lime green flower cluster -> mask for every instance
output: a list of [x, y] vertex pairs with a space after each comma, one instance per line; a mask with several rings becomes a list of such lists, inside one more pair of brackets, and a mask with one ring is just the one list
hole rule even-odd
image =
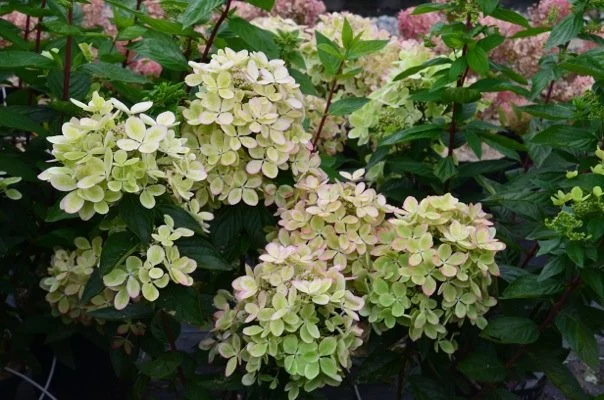
[[195, 72], [185, 77], [187, 85], [199, 89], [194, 100], [182, 111], [188, 125], [187, 133], [191, 146], [208, 173], [208, 180], [197, 188], [197, 197], [202, 203], [213, 199], [233, 205], [242, 201], [249, 205], [257, 205], [264, 186], [276, 178], [280, 170], [292, 169], [294, 175], [306, 172], [312, 158], [309, 148], [310, 135], [305, 132], [303, 127], [304, 113], [304, 99], [298, 85], [290, 75], [282, 60], [270, 60], [261, 52], [236, 51], [221, 48], [208, 64], [189, 63]]
[[[259, 258], [263, 261], [253, 269], [246, 267], [246, 275], [238, 278], [233, 282], [234, 296], [227, 292], [221, 293], [215, 297], [215, 305], [221, 310], [216, 313], [215, 338], [201, 343], [203, 348], [211, 348], [211, 357], [218, 354], [227, 359], [226, 375], [231, 375], [239, 364], [244, 364], [246, 373], [242, 380], [244, 384], [251, 385], [257, 381], [269, 381], [272, 389], [278, 386], [277, 367], [284, 368], [290, 378], [285, 387], [290, 399], [296, 399], [301, 389], [308, 392], [326, 385], [336, 386], [341, 383], [345, 371], [351, 367], [351, 353], [362, 344], [358, 312], [363, 306], [363, 300], [346, 289], [346, 280], [339, 267], [329, 267], [327, 261], [322, 259], [321, 254], [308, 246], [284, 246], [276, 241], [266, 246], [266, 252]], [[267, 375], [268, 370], [274, 372], [273, 378]]]
[[[560, 190], [551, 198], [554, 205], [564, 207], [554, 219], [549, 219], [545, 221], [545, 225], [549, 228], [559, 233], [572, 241], [583, 241], [591, 239], [591, 235], [581, 230], [588, 219], [596, 215], [604, 213], [604, 192], [601, 186], [596, 186], [591, 187], [591, 192], [586, 192], [578, 186], [573, 187], [569, 192], [564, 192]], [[592, 173], [599, 175], [604, 175], [604, 150], [597, 147], [595, 155], [601, 161], [591, 168]], [[572, 179], [578, 175], [578, 171], [571, 171], [566, 174], [568, 179]]]
[[102, 245], [102, 237], [96, 237], [90, 241], [84, 237], [79, 237], [74, 240], [75, 250], [71, 251], [63, 249], [57, 249], [51, 258], [48, 276], [42, 279], [40, 283], [41, 288], [48, 292], [45, 297], [47, 302], [51, 305], [53, 315], [62, 317], [65, 322], [76, 320], [88, 325], [92, 319], [85, 314], [93, 310], [112, 305], [115, 292], [106, 289], [100, 294], [92, 298], [89, 304], [79, 304], [85, 287], [93, 272], [98, 267]]
[[8, 198], [12, 200], [18, 200], [22, 198], [22, 194], [18, 190], [13, 188], [9, 188], [9, 186], [19, 182], [23, 179], [20, 177], [5, 177], [6, 172], [0, 170], [0, 194], [4, 194]]
[[85, 287], [93, 272], [99, 265], [103, 239], [96, 237], [90, 242], [84, 238], [77, 238], [74, 243], [77, 250], [71, 251], [60, 249], [56, 250], [51, 260], [51, 266], [48, 270], [48, 277], [42, 278], [40, 286], [49, 293], [45, 296], [55, 312], [71, 319], [86, 318], [85, 313], [89, 310], [112, 306], [118, 310], [122, 310], [132, 301], [138, 301], [141, 296], [151, 303], [159, 298], [159, 289], [166, 287], [171, 282], [189, 287], [194, 283], [190, 274], [195, 271], [197, 265], [195, 261], [185, 256], [181, 256], [174, 242], [180, 238], [192, 236], [194, 232], [185, 228], [175, 228], [173, 218], [164, 214], [164, 224], [156, 228], [152, 234], [153, 241], [148, 248], [139, 248], [135, 255], [128, 256], [122, 264], [117, 266], [110, 272], [103, 276], [104, 291], [91, 300], [91, 304], [81, 305], [80, 301]]
[[409, 68], [421, 65], [434, 57], [432, 51], [423, 45], [416, 42], [407, 42], [406, 46], [400, 51], [400, 60], [390, 74], [386, 83], [368, 96], [370, 101], [361, 108], [352, 113], [349, 117], [349, 121], [352, 128], [347, 135], [352, 139], [358, 139], [360, 145], [370, 143], [374, 148], [379, 141], [397, 131], [411, 127], [418, 123], [429, 121], [443, 116], [446, 106], [430, 102], [417, 102], [410, 99], [410, 92], [431, 87], [438, 78], [436, 74], [443, 66], [437, 66], [429, 67], [398, 81], [393, 80], [395, 76]]
[[39, 179], [49, 181], [54, 188], [60, 191], [69, 192], [60, 203], [61, 209], [70, 214], [78, 213], [83, 220], [88, 220], [95, 214], [108, 214], [110, 206], [118, 201], [125, 192], [139, 194], [141, 204], [147, 208], [154, 208], [155, 198], [169, 190], [175, 197], [187, 200], [193, 196], [191, 188], [195, 182], [203, 181], [207, 175], [202, 165], [186, 145], [186, 139], [177, 137], [174, 129], [178, 124], [173, 112], [164, 112], [154, 119], [143, 113], [153, 107], [151, 102], [137, 103], [129, 109], [117, 99], [105, 100], [96, 91], [88, 105], [75, 100], [71, 101], [90, 115], [82, 119], [73, 118], [62, 126], [62, 135], [47, 138], [53, 145], [52, 153], [63, 166], [49, 168], [39, 175]]
[[[360, 72], [356, 75], [341, 79], [336, 90], [336, 98], [346, 95], [364, 97], [380, 87], [382, 83], [387, 76], [394, 62], [398, 60], [401, 47], [398, 41], [387, 32], [377, 28], [372, 20], [349, 13], [337, 13], [323, 14], [314, 29], [342, 47], [341, 34], [345, 18], [349, 22], [355, 34], [361, 34], [361, 40], [388, 40], [389, 42], [383, 49], [378, 52], [362, 57], [349, 66], [349, 68], [360, 68]], [[332, 79], [325, 71], [319, 58], [315, 37], [303, 44], [301, 50], [307, 66], [307, 73], [315, 85], [325, 88]]]
[[488, 288], [494, 276], [500, 275], [494, 254], [506, 248], [504, 244], [496, 239], [490, 216], [483, 211], [480, 205], [466, 205], [447, 193], [443, 196], [430, 196], [419, 202], [411, 196], [405, 200], [402, 212], [389, 221], [390, 227], [381, 231], [379, 235], [379, 242], [372, 251], [373, 261], [353, 270], [358, 290], [365, 293], [365, 307], [362, 312], [378, 333], [393, 327], [398, 323], [409, 327], [410, 338], [415, 341], [425, 335], [435, 341], [435, 347], [452, 354], [455, 350], [455, 342], [448, 337], [447, 325], [461, 325], [466, 321], [483, 329], [486, 325], [485, 313], [496, 304], [496, 299], [489, 295]]

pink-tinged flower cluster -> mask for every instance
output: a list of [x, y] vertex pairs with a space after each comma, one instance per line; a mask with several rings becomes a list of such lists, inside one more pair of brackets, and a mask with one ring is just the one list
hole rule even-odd
[[430, 31], [433, 26], [440, 22], [444, 22], [444, 15], [440, 13], [428, 13], [417, 15], [412, 15], [416, 7], [410, 7], [401, 11], [398, 16], [398, 26], [400, 35], [404, 39], [411, 39], [422, 40]]
[[552, 100], [560, 102], [567, 102], [574, 98], [582, 95], [586, 92], [591, 89], [594, 83], [594, 79], [590, 76], [582, 76], [574, 75], [576, 76], [565, 77], [565, 78], [555, 82], [552, 93]]
[[545, 25], [552, 25], [557, 23], [565, 17], [570, 14], [572, 5], [569, 0], [540, 0], [536, 6], [532, 6], [528, 8], [528, 13], [534, 26]]
[[322, 0], [277, 0], [274, 5], [273, 9], [269, 12], [242, 1], [235, 1], [234, 5], [237, 9], [236, 14], [242, 18], [249, 20], [270, 15], [291, 19], [300, 24], [305, 25], [314, 25], [317, 21], [318, 17], [326, 11], [326, 7]]
[[529, 115], [519, 111], [515, 108], [529, 104], [526, 98], [510, 91], [489, 93], [485, 94], [485, 100], [491, 103], [489, 107], [480, 113], [481, 119], [493, 122], [498, 122], [504, 127], [518, 133], [523, 133], [527, 130], [530, 119]]
[[130, 63], [129, 67], [134, 71], [145, 76], [154, 77], [160, 77], [162, 70], [162, 66], [158, 63], [152, 60], [145, 58], [139, 58]]
[[[22, 30], [24, 36], [26, 30], [31, 32], [37, 24], [38, 19], [32, 16], [29, 21], [29, 26], [27, 26], [28, 19], [27, 15], [17, 11], [13, 11], [13, 12], [0, 16], [0, 18], [11, 23]], [[1, 38], [0, 39], [0, 48], [6, 47], [11, 43]]]

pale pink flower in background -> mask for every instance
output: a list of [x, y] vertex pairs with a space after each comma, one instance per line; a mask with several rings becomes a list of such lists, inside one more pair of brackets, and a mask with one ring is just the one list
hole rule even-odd
[[582, 95], [587, 91], [591, 89], [595, 79], [589, 76], [582, 76], [576, 75], [574, 76], [569, 76], [555, 82], [551, 97], [553, 101], [566, 102], [574, 98]]
[[160, 19], [165, 17], [165, 13], [162, 7], [161, 8], [160, 0], [144, 0], [143, 3], [147, 11], [148, 15], [154, 18]]
[[158, 63], [152, 60], [145, 58], [141, 58], [130, 62], [129, 66], [132, 70], [145, 76], [156, 77], [160, 77], [162, 70], [162, 66]]
[[297, 23], [303, 25], [314, 25], [317, 21], [319, 15], [325, 13], [326, 7], [322, 0], [277, 0], [274, 5], [273, 9], [270, 13], [252, 5], [241, 1], [233, 1], [233, 7], [237, 7], [236, 14], [244, 19], [249, 20], [270, 15], [294, 20]]
[[[13, 11], [13, 12], [0, 16], [0, 18], [5, 20], [11, 23], [19, 28], [23, 31], [23, 36], [25, 36], [25, 32], [27, 23], [27, 15], [24, 14], [17, 11]], [[32, 32], [37, 24], [38, 19], [34, 17], [31, 17], [29, 23], [29, 29], [30, 35], [29, 39], [34, 39], [32, 38], [36, 35]], [[11, 42], [4, 40], [0, 37], [0, 48], [7, 47]]]
[[546, 25], [552, 25], [558, 22], [571, 13], [571, 3], [567, 0], [540, 0], [536, 6], [532, 6], [527, 9], [528, 13], [532, 22], [533, 26]]
[[430, 31], [433, 26], [438, 23], [444, 22], [444, 15], [436, 12], [417, 15], [412, 15], [412, 14], [416, 7], [410, 7], [401, 11], [398, 16], [398, 22], [399, 32], [403, 39], [411, 39], [422, 40]]

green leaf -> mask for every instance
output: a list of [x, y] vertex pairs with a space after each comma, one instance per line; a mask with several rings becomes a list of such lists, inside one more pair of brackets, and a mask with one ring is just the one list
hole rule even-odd
[[188, 71], [187, 62], [177, 42], [169, 35], [164, 33], [153, 31], [147, 31], [142, 40], [132, 43], [129, 47], [141, 56], [146, 57], [157, 62], [167, 69], [178, 71]]
[[530, 319], [522, 317], [502, 316], [503, 317], [498, 317], [488, 323], [487, 327], [482, 331], [481, 336], [494, 341], [505, 344], [528, 344], [533, 343], [539, 339], [539, 331], [537, 325]]
[[79, 70], [85, 72], [90, 75], [99, 78], [106, 79], [110, 81], [122, 82], [127, 83], [144, 84], [149, 82], [149, 79], [130, 70], [122, 67], [120, 65], [103, 62], [86, 64], [80, 67]]
[[19, 50], [2, 50], [0, 53], [0, 68], [6, 69], [19, 68], [29, 68], [44, 69], [53, 67], [55, 65], [55, 61], [34, 52]]
[[451, 396], [446, 392], [442, 384], [422, 375], [413, 375], [408, 378], [410, 389], [414, 400], [450, 400]]
[[528, 20], [522, 15], [511, 10], [500, 7], [499, 6], [496, 10], [491, 13], [491, 17], [514, 24], [522, 26], [526, 28], [530, 28], [530, 24]]
[[129, 26], [124, 29], [119, 31], [117, 38], [119, 40], [131, 40], [136, 39], [143, 36], [147, 31], [145, 27], [138, 25], [132, 25], [134, 26]]
[[[2, 127], [11, 128], [23, 132], [34, 132], [46, 137], [49, 133], [40, 125], [25, 115], [15, 110], [15, 108], [11, 106], [7, 107], [0, 107], [0, 126]], [[2, 57], [0, 54], [0, 60]]]
[[479, 91], [475, 89], [468, 87], [448, 87], [444, 89], [442, 95], [442, 99], [447, 103], [451, 102], [455, 102], [461, 104], [466, 104], [475, 102], [481, 99], [481, 95]]
[[290, 68], [289, 70], [290, 74], [300, 86], [300, 89], [303, 94], [308, 95], [318, 96], [319, 94], [316, 89], [309, 76], [303, 73], [298, 70]]
[[530, 105], [518, 107], [517, 108], [522, 111], [532, 115], [538, 117], [557, 120], [572, 119], [574, 115], [575, 111], [574, 107], [568, 105], [554, 104], [533, 104], [535, 105]]
[[591, 268], [585, 268], [580, 270], [581, 277], [582, 277], [584, 282], [594, 291], [599, 298], [600, 303], [604, 302], [604, 273], [602, 270]]
[[504, 291], [502, 298], [508, 299], [531, 298], [535, 298], [544, 297], [560, 293], [564, 289], [564, 285], [558, 281], [553, 279], [548, 279], [540, 281], [537, 275], [525, 275], [525, 276], [521, 276], [512, 281]]
[[204, 234], [202, 227], [197, 219], [196, 219], [188, 212], [181, 207], [177, 205], [170, 202], [161, 202], [155, 207], [162, 215], [169, 215], [174, 221], [176, 227], [181, 227], [189, 229], [199, 234]]
[[485, 15], [489, 15], [490, 14], [496, 10], [499, 2], [498, 0], [478, 0], [478, 3], [481, 10]]
[[458, 171], [458, 177], [473, 177], [479, 175], [487, 174], [507, 169], [516, 164], [514, 161], [502, 159], [497, 160], [486, 160], [468, 163], [464, 163], [459, 166]]
[[139, 239], [145, 245], [149, 243], [151, 239], [151, 234], [153, 230], [155, 215], [154, 211], [143, 207], [139, 199], [139, 195], [127, 194], [121, 200], [119, 204], [119, 214], [128, 227]]
[[433, 171], [435, 176], [442, 182], [444, 182], [448, 180], [452, 177], [456, 175], [457, 169], [454, 161], [452, 157], [446, 157], [440, 159], [436, 164]]
[[214, 9], [224, 2], [222, 0], [190, 0], [187, 7], [183, 13], [178, 20], [183, 24], [184, 27], [189, 27], [208, 20], [211, 16]]
[[472, 88], [481, 92], [491, 92], [510, 91], [520, 95], [528, 97], [531, 93], [525, 88], [503, 80], [492, 78], [486, 78], [478, 81], [473, 84], [468, 88]]
[[570, 14], [557, 24], [553, 26], [551, 33], [546, 44], [546, 49], [565, 44], [575, 38], [582, 30], [584, 23], [583, 16], [580, 14]]
[[586, 324], [580, 320], [578, 313], [565, 311], [557, 316], [555, 323], [561, 333], [564, 340], [579, 357], [584, 362], [594, 370], [598, 370], [599, 360], [599, 347], [596, 340], [594, 331]]
[[569, 400], [586, 400], [591, 399], [585, 393], [578, 382], [576, 378], [569, 370], [567, 366], [561, 363], [554, 365], [547, 365], [543, 367], [543, 370], [549, 379], [565, 396]]
[[458, 369], [469, 378], [480, 382], [495, 383], [504, 380], [506, 376], [506, 369], [493, 352], [476, 351], [472, 353], [458, 364]]
[[327, 73], [331, 75], [336, 75], [339, 69], [341, 63], [341, 59], [337, 57], [332, 54], [325, 51], [325, 45], [333, 49], [334, 51], [339, 52], [339, 46], [318, 31], [315, 31], [316, 42], [318, 50], [318, 54], [321, 62]]
[[345, 98], [332, 103], [329, 109], [329, 114], [336, 116], [348, 115], [355, 111], [359, 109], [369, 102], [369, 99], [362, 97], [352, 97], [348, 98]]
[[476, 47], [469, 49], [466, 56], [467, 62], [470, 68], [474, 71], [480, 74], [487, 74], [489, 70], [488, 53], [481, 47], [476, 45]]
[[417, 6], [416, 6], [411, 15], [419, 15], [438, 11], [443, 10], [449, 7], [450, 6], [446, 3], [424, 3], [426, 4], [421, 4]]
[[533, 27], [518, 32], [515, 34], [511, 36], [511, 39], [521, 38], [525, 38], [539, 35], [539, 34], [550, 31], [551, 29], [547, 27]]
[[411, 67], [397, 75], [393, 80], [396, 81], [403, 79], [423, 70], [429, 67], [439, 65], [448, 64], [452, 63], [452, 59], [445, 57], [437, 57], [425, 62], [418, 66]]
[[279, 57], [279, 50], [274, 40], [274, 34], [268, 31], [261, 29], [241, 18], [237, 17], [229, 17], [229, 29], [239, 36], [250, 48], [252, 50], [264, 52], [269, 59], [274, 59]]
[[133, 234], [127, 231], [114, 233], [110, 235], [105, 242], [101, 252], [99, 266], [93, 273], [86, 285], [80, 301], [81, 305], [89, 302], [91, 298], [100, 293], [104, 286], [102, 281], [102, 277], [113, 270], [117, 266], [124, 262], [127, 257], [136, 251], [140, 244], [138, 238]]
[[566, 249], [567, 254], [570, 260], [575, 264], [580, 267], [584, 267], [585, 257], [585, 250], [583, 244], [580, 242], [572, 241], [567, 244]]
[[20, 49], [25, 50], [29, 48], [29, 45], [27, 41], [23, 39], [23, 33], [22, 29], [4, 19], [0, 19], [0, 37], [4, 38]]
[[152, 305], [148, 303], [141, 302], [139, 303], [132, 303], [122, 310], [117, 310], [112, 306], [88, 312], [87, 315], [93, 318], [109, 321], [122, 321], [130, 319], [141, 319], [147, 317], [152, 314], [153, 310]]
[[558, 256], [551, 259], [544, 267], [541, 271], [538, 278], [539, 282], [547, 279], [558, 275], [562, 273], [567, 269], [569, 265], [568, 260], [563, 254], [562, 256]]
[[437, 139], [442, 133], [444, 128], [440, 125], [432, 124], [427, 124], [409, 128], [396, 132], [385, 139], [378, 146], [386, 146], [424, 139]]
[[210, 320], [214, 311], [211, 296], [200, 294], [198, 290], [194, 287], [187, 287], [179, 285], [170, 285], [161, 290], [161, 294], [156, 303], [158, 307], [174, 316], [174, 318], [180, 322], [198, 326], [202, 326]]
[[488, 140], [492, 142], [497, 143], [506, 148], [518, 151], [528, 151], [525, 145], [507, 137], [502, 135], [489, 133], [490, 132], [485, 132], [479, 131], [481, 132], [476, 132], [482, 139]]
[[176, 244], [182, 256], [186, 256], [196, 261], [198, 269], [225, 271], [232, 270], [233, 266], [226, 262], [222, 256], [214, 246], [208, 241], [203, 238], [196, 235], [188, 238], [183, 238], [177, 241]]
[[138, 367], [141, 373], [148, 376], [153, 379], [163, 379], [167, 378], [176, 372], [178, 368], [183, 362], [183, 354], [179, 352], [166, 352], [156, 359], [143, 362]]
[[271, 11], [274, 5], [275, 1], [276, 0], [245, 0], [246, 2], [262, 9], [266, 11]]
[[342, 42], [344, 46], [345, 49], [348, 49], [352, 43], [354, 38], [352, 29], [350, 23], [349, 23], [347, 18], [345, 18], [344, 21], [342, 30], [341, 35]]
[[552, 125], [542, 131], [537, 133], [530, 141], [534, 144], [547, 145], [556, 148], [561, 148], [566, 149], [571, 148], [585, 151], [589, 151], [595, 147], [598, 140], [594, 132], [590, 129], [566, 125], [567, 124], [559, 124], [557, 125]]
[[353, 44], [348, 54], [347, 55], [347, 59], [354, 60], [367, 55], [378, 52], [384, 48], [389, 42], [388, 40], [369, 40], [365, 41], [361, 40]]
[[496, 33], [492, 34], [491, 34], [477, 42], [477, 46], [481, 47], [487, 53], [497, 47], [502, 43], [503, 43], [505, 39], [502, 35]]

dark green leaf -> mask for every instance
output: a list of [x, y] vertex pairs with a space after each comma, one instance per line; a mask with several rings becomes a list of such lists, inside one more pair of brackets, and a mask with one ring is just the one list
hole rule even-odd
[[508, 299], [529, 298], [535, 298], [553, 295], [559, 293], [564, 289], [564, 285], [558, 281], [552, 278], [540, 281], [537, 275], [527, 275], [525, 276], [521, 276], [511, 282], [505, 290], [504, 290], [502, 298]]
[[535, 342], [539, 337], [539, 331], [537, 325], [530, 319], [522, 317], [502, 316], [490, 321], [487, 326], [482, 332], [482, 336], [500, 343], [509, 344], [529, 344]]
[[[40, 125], [27, 116], [15, 111], [14, 108], [9, 106], [10, 107], [0, 107], [0, 126], [14, 129], [23, 132], [34, 132], [46, 137], [49, 133]], [[2, 57], [0, 54], [0, 60]]]
[[126, 28], [122, 30], [118, 33], [117, 38], [119, 40], [132, 40], [143, 36], [147, 31], [148, 30], [144, 27], [139, 25], [134, 25]]
[[198, 269], [226, 271], [234, 268], [229, 264], [226, 261], [214, 246], [209, 242], [203, 238], [196, 235], [195, 237], [183, 238], [177, 241], [176, 244], [182, 256], [186, 256], [196, 261]]
[[580, 320], [578, 313], [565, 311], [558, 315], [555, 322], [565, 341], [579, 357], [584, 362], [594, 370], [598, 370], [599, 358], [599, 347], [596, 341], [595, 334], [584, 322]]
[[435, 139], [439, 137], [443, 131], [443, 127], [441, 125], [431, 124], [426, 124], [405, 129], [397, 132], [389, 136], [380, 143], [379, 146], [386, 146], [418, 140], [425, 139]]
[[200, 294], [195, 287], [186, 287], [179, 285], [170, 285], [162, 290], [161, 295], [157, 301], [158, 307], [174, 316], [178, 321], [196, 326], [202, 326], [210, 320], [213, 312], [215, 311], [212, 302], [211, 296]]
[[537, 117], [545, 118], [550, 119], [572, 119], [574, 115], [574, 107], [566, 105], [556, 104], [533, 104], [535, 105], [530, 105], [518, 107], [517, 108], [522, 111]]
[[588, 400], [589, 398], [584, 392], [574, 375], [568, 370], [567, 366], [551, 357], [543, 357], [548, 355], [546, 354], [535, 355], [528, 353], [535, 365], [537, 365], [544, 372], [552, 383], [564, 394], [566, 399], [571, 400]]
[[332, 104], [329, 109], [329, 114], [336, 116], [348, 115], [355, 111], [359, 109], [369, 102], [369, 99], [362, 97], [351, 97], [349, 98], [345, 98], [337, 101]]
[[0, 68], [8, 69], [17, 68], [34, 68], [41, 69], [50, 68], [55, 65], [55, 61], [51, 59], [34, 52], [18, 50], [2, 50], [0, 53]]
[[516, 164], [515, 162], [509, 160], [501, 159], [499, 160], [486, 160], [468, 163], [464, 163], [459, 166], [458, 173], [458, 177], [473, 177], [479, 175], [486, 174], [499, 171], [504, 170]]
[[472, 353], [464, 359], [458, 364], [458, 369], [469, 378], [481, 382], [495, 383], [504, 380], [506, 376], [506, 370], [503, 364], [499, 360], [495, 354], [487, 352], [478, 351]]
[[150, 81], [145, 77], [135, 73], [130, 70], [123, 68], [120, 65], [101, 62], [93, 63], [82, 65], [79, 70], [87, 73], [95, 77], [106, 79], [110, 81], [114, 81], [127, 83], [144, 84]]
[[105, 242], [100, 257], [99, 267], [95, 269], [85, 288], [80, 300], [81, 304], [86, 304], [93, 297], [99, 293], [103, 288], [102, 277], [110, 272], [117, 266], [124, 262], [126, 258], [134, 252], [140, 245], [138, 238], [133, 234], [127, 231], [115, 233], [109, 236]]
[[338, 52], [339, 47], [335, 43], [319, 32], [315, 31], [316, 42], [318, 50], [318, 54], [321, 62], [327, 73], [331, 75], [336, 75], [340, 67], [341, 59], [325, 51], [324, 50], [325, 46], [324, 45], [328, 46]]
[[575, 264], [580, 267], [584, 267], [585, 257], [585, 250], [583, 244], [580, 242], [572, 241], [568, 243], [566, 248], [569, 259]]
[[354, 38], [352, 29], [350, 23], [349, 23], [347, 18], [345, 18], [341, 34], [342, 42], [345, 49], [348, 49], [352, 43]]
[[499, 1], [497, 0], [478, 0], [478, 3], [482, 12], [486, 15], [488, 15], [495, 11], [498, 5]]
[[4, 19], [0, 19], [0, 37], [2, 37], [14, 44], [17, 47], [23, 50], [28, 49], [29, 45], [27, 41], [23, 39], [23, 33], [22, 29], [16, 26], [8, 21]]
[[143, 207], [139, 200], [139, 196], [132, 194], [126, 194], [121, 200], [119, 204], [119, 215], [129, 228], [139, 239], [144, 244], [148, 244], [151, 239], [151, 234], [154, 227], [155, 211]]
[[132, 43], [129, 47], [141, 56], [146, 57], [157, 62], [167, 69], [178, 71], [184, 71], [188, 70], [187, 61], [183, 55], [178, 42], [174, 41], [170, 35], [164, 33], [153, 31], [147, 31], [142, 40]]
[[527, 96], [530, 94], [525, 88], [503, 80], [491, 78], [486, 78], [478, 81], [471, 85], [470, 88], [475, 89], [481, 92], [490, 92], [511, 91], [515, 93], [523, 96]]
[[446, 87], [442, 93], [443, 99], [447, 103], [451, 102], [455, 102], [461, 104], [466, 104], [475, 102], [481, 99], [481, 95], [478, 90], [468, 87]]
[[563, 254], [562, 256], [558, 256], [551, 259], [544, 267], [540, 272], [538, 280], [541, 281], [546, 280], [550, 278], [558, 275], [564, 272], [569, 266], [568, 259]]
[[290, 68], [289, 70], [290, 74], [300, 86], [300, 89], [303, 94], [317, 96], [319, 95], [311, 80], [307, 75], [303, 73], [298, 70]]
[[154, 379], [164, 379], [174, 374], [183, 361], [183, 355], [179, 352], [168, 352], [163, 354], [155, 360], [146, 361], [140, 364], [139, 367], [140, 372]]
[[547, 42], [546, 47], [547, 49], [567, 43], [573, 39], [581, 32], [584, 23], [583, 16], [579, 14], [574, 14], [572, 13], [567, 16], [561, 21], [553, 26], [552, 30]]
[[528, 28], [530, 28], [530, 24], [528, 20], [520, 14], [515, 12], [511, 10], [500, 7], [499, 6], [496, 10], [491, 13], [491, 16], [495, 18], [500, 20], [505, 21]]
[[163, 215], [169, 215], [174, 221], [176, 227], [181, 227], [186, 228], [192, 230], [197, 233], [202, 234], [204, 233], [202, 228], [198, 220], [194, 218], [191, 214], [179, 206], [169, 202], [162, 202], [157, 205], [157, 210]]
[[414, 11], [413, 9], [412, 15], [419, 15], [432, 12], [439, 11], [445, 9], [449, 7], [449, 5], [445, 3], [424, 3], [426, 4], [421, 4], [415, 7]]
[[122, 321], [132, 319], [139, 319], [144, 318], [152, 314], [153, 310], [151, 304], [143, 302], [132, 303], [122, 310], [117, 310], [113, 307], [109, 307], [88, 312], [87, 315], [97, 319], [109, 321]]
[[421, 375], [414, 375], [409, 378], [409, 383], [413, 399], [418, 400], [450, 400], [451, 397], [445, 392], [442, 384], [426, 377]]
[[241, 18], [235, 17], [231, 17], [229, 20], [229, 26], [230, 30], [237, 34], [245, 43], [247, 43], [251, 50], [261, 51], [265, 53], [269, 59], [274, 59], [279, 57], [279, 50], [274, 41], [274, 34], [258, 27]]
[[435, 164], [433, 172], [436, 177], [442, 182], [444, 182], [448, 180], [452, 177], [457, 173], [457, 169], [454, 161], [452, 157], [446, 157], [442, 158]]
[[179, 19], [184, 27], [189, 27], [208, 20], [211, 16], [213, 10], [221, 4], [222, 4], [223, 0], [190, 0], [185, 10]]
[[478, 41], [477, 46], [481, 47], [485, 52], [488, 52], [497, 47], [502, 43], [503, 43], [505, 39], [502, 35], [498, 34], [490, 34], [490, 35]]
[[466, 56], [467, 62], [470, 68], [474, 71], [480, 74], [486, 74], [489, 70], [488, 54], [482, 47], [476, 46], [468, 51]]
[[539, 34], [550, 31], [550, 28], [546, 27], [535, 27], [520, 31], [515, 34], [511, 36], [511, 39], [522, 38], [530, 37], [539, 35]]
[[598, 139], [590, 129], [583, 128], [562, 124], [557, 125], [553, 125], [538, 133], [531, 139], [531, 143], [551, 146], [557, 148], [572, 148], [586, 151], [595, 148]]
[[600, 303], [604, 302], [604, 273], [602, 270], [590, 268], [585, 268], [580, 270], [581, 277], [582, 277], [584, 282], [594, 291], [599, 298]]

